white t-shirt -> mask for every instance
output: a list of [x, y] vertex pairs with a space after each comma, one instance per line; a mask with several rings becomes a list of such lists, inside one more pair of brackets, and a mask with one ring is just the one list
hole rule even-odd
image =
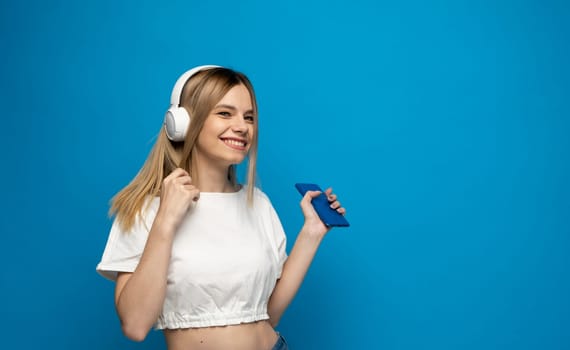
[[[247, 206], [247, 187], [243, 187], [236, 193], [200, 193], [200, 198], [189, 211], [175, 235], [167, 279], [166, 295], [162, 312], [155, 325], [156, 329], [173, 329], [230, 325], [268, 319], [267, 304], [286, 259], [286, 237], [278, 216], [266, 195], [256, 187], [254, 194], [254, 207]], [[104, 277], [115, 280], [118, 272], [134, 272], [139, 262], [160, 201], [159, 197], [151, 198], [147, 208], [138, 216], [135, 224], [129, 232], [123, 232], [115, 219], [102, 258], [96, 269]]]

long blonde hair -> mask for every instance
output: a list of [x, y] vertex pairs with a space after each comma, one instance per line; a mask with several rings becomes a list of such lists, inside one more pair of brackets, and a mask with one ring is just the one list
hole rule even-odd
[[[210, 112], [232, 87], [242, 84], [247, 88], [251, 96], [254, 116], [254, 130], [248, 155], [247, 188], [247, 200], [250, 206], [253, 202], [253, 197], [256, 175], [256, 165], [258, 138], [258, 112], [256, 100], [252, 84], [245, 75], [230, 69], [221, 67], [204, 70], [194, 75], [186, 82], [181, 94], [180, 104], [186, 109], [191, 117], [191, 122], [184, 142], [173, 142], [168, 139], [164, 126], [160, 130], [157, 139], [144, 164], [132, 181], [111, 199], [110, 216], [115, 215], [123, 230], [127, 231], [134, 225], [137, 214], [142, 211], [147, 197], [159, 196], [162, 182], [175, 168], [179, 167], [184, 169], [192, 175], [192, 153], [199, 134]], [[228, 178], [233, 185], [237, 186], [237, 178], [235, 164], [228, 168]]]

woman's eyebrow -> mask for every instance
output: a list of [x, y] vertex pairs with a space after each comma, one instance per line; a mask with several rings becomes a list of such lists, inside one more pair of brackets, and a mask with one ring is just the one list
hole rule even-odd
[[[237, 111], [237, 108], [231, 105], [224, 104], [220, 104], [215, 106], [214, 109], [223, 108], [229, 109], [233, 111]], [[252, 114], [253, 112], [253, 110], [252, 109], [245, 111], [244, 115], [245, 114]]]
[[238, 109], [237, 108], [231, 105], [223, 104], [219, 104], [221, 105], [217, 105], [213, 108], [224, 108], [234, 110], [234, 111]]

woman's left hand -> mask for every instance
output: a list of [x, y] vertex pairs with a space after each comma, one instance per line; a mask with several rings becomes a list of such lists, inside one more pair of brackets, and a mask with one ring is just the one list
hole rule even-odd
[[[313, 207], [311, 203], [312, 199], [320, 195], [322, 191], [307, 191], [300, 203], [301, 208], [305, 219], [304, 228], [310, 235], [323, 236], [332, 228], [326, 226], [321, 220]], [[335, 209], [340, 215], [345, 215], [346, 209], [342, 207], [336, 196], [332, 191], [332, 188], [328, 188], [324, 193], [326, 196], [331, 208]]]

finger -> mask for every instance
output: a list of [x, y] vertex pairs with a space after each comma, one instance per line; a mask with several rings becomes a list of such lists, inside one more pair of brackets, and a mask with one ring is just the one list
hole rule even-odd
[[191, 184], [192, 182], [192, 178], [188, 175], [183, 175], [181, 176], [176, 178], [174, 181], [179, 184], [186, 185]]
[[313, 198], [315, 198], [321, 194], [323, 192], [319, 191], [307, 191], [304, 196], [303, 199], [305, 201], [311, 202]]
[[331, 208], [336, 209], [340, 208], [341, 206], [339, 201], [336, 201], [330, 204], [330, 206]]
[[180, 170], [176, 172], [176, 177], [179, 178], [190, 177], [190, 175], [186, 170], [179, 168], [177, 169]]
[[177, 177], [185, 175], [188, 175], [188, 172], [182, 168], [176, 168], [170, 173], [174, 176]]
[[337, 198], [336, 194], [332, 194], [332, 192], [327, 198], [329, 202], [334, 202]]
[[180, 168], [176, 168], [167, 176], [166, 176], [164, 180], [169, 180], [177, 178], [181, 176], [188, 175], [189, 175], [184, 169]]
[[313, 201], [311, 200], [321, 194], [321, 191], [307, 191], [300, 202], [300, 204], [302, 208], [307, 209], [312, 208], [311, 202]]
[[185, 185], [184, 184], [184, 188], [191, 193], [191, 196], [193, 201], [197, 201], [200, 197], [200, 190], [194, 186], [189, 184]]
[[346, 214], [346, 209], [341, 207], [342, 208], [338, 208], [337, 211], [339, 214], [344, 215]]

